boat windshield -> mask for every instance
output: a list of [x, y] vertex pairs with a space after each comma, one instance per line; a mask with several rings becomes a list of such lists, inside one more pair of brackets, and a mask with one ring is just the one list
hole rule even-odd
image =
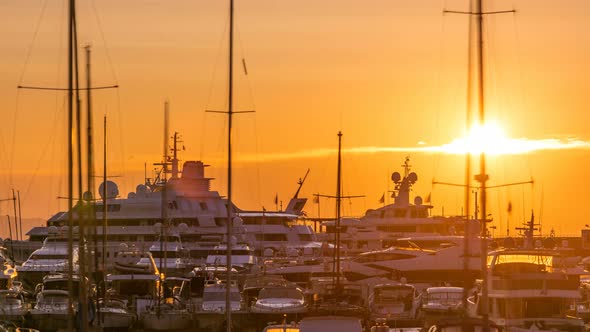
[[32, 254], [29, 259], [34, 260], [64, 260], [68, 259], [68, 255], [66, 253], [65, 255], [61, 254]]
[[269, 298], [289, 298], [294, 299], [303, 300], [303, 296], [302, 292], [295, 288], [263, 288], [259, 293], [258, 299]]
[[462, 292], [438, 292], [434, 293], [429, 293], [427, 296], [427, 300], [430, 302], [451, 301], [462, 301]]
[[413, 289], [409, 288], [386, 288], [384, 289], [375, 289], [374, 296], [376, 301], [382, 303], [390, 303], [402, 301], [413, 297]]
[[507, 253], [493, 256], [488, 256], [488, 267], [495, 269], [501, 265], [507, 264], [505, 265], [534, 266], [541, 267], [543, 271], [551, 272], [553, 265], [553, 256], [539, 254]]

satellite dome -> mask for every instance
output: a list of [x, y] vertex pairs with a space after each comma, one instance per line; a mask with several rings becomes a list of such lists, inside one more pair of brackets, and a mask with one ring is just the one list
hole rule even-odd
[[83, 197], [82, 197], [84, 201], [91, 201], [93, 200], [93, 196], [91, 192], [90, 191], [86, 191], [83, 193]]
[[146, 185], [142, 184], [138, 184], [140, 185], [137, 185], [136, 189], [136, 193], [140, 194], [144, 194], [147, 193], [148, 190]]
[[128, 247], [129, 246], [125, 243], [120, 243], [119, 246], [119, 250], [123, 252], [126, 251], [127, 251]]
[[55, 226], [53, 225], [48, 227], [48, 233], [50, 234], [54, 234], [58, 233], [58, 228]]
[[158, 233], [160, 232], [162, 227], [162, 223], [158, 223], [160, 222], [156, 223], [153, 226], [155, 232]]
[[418, 179], [417, 174], [415, 172], [411, 172], [408, 176], [408, 180], [411, 182], [416, 182]]
[[132, 199], [136, 197], [136, 193], [134, 192], [129, 192], [127, 196], [128, 199]]
[[414, 199], [414, 204], [417, 205], [422, 205], [423, 201], [422, 197], [420, 196], [416, 196]]
[[[107, 180], [107, 181], [102, 183], [99, 187], [99, 193], [102, 199], [111, 199], [116, 198], [119, 194], [118, 186], [112, 181]], [[105, 195], [105, 182], [106, 184], [106, 198]]]
[[396, 172], [392, 173], [392, 174], [391, 178], [393, 182], [397, 183], [401, 180], [401, 176], [399, 172]]

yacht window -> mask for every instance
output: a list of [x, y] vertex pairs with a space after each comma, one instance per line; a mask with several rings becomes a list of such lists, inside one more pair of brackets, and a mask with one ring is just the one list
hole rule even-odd
[[263, 288], [259, 293], [258, 299], [271, 298], [285, 298], [303, 300], [303, 296], [302, 292], [297, 289], [293, 288]]
[[394, 217], [401, 218], [402, 218], [406, 216], [406, 210], [404, 209], [395, 209], [394, 212]]
[[[107, 212], [119, 212], [121, 208], [121, 205], [119, 204], [107, 204]], [[100, 212], [104, 211], [103, 210], [103, 206], [102, 204], [99, 204], [95, 205], [95, 211]]]
[[199, 202], [200, 209], [203, 211], [208, 211], [208, 206], [206, 202]]
[[176, 201], [174, 200], [168, 203], [168, 208], [171, 209], [176, 210], [178, 209], [178, 205]]

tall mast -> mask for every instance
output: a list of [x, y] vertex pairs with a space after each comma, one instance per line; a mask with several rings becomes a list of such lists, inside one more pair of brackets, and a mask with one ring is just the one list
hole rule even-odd
[[[163, 148], [163, 160], [162, 165], [163, 169], [162, 174], [163, 178], [162, 181], [161, 204], [161, 218], [162, 220], [160, 230], [160, 246], [159, 269], [164, 271], [164, 276], [166, 275], [167, 269], [167, 257], [166, 253], [168, 220], [168, 204], [167, 191], [168, 153], [169, 146], [168, 142], [169, 130], [169, 102], [166, 100], [164, 107], [164, 125]], [[160, 316], [160, 305], [161, 301], [160, 297], [162, 294], [163, 280], [160, 280], [160, 288], [158, 295], [157, 315]], [[161, 271], [159, 274], [160, 278], [162, 277]]]
[[[68, 288], [69, 294], [73, 294], [73, 282], [72, 278], [73, 270], [73, 217], [72, 213], [73, 203], [73, 143], [74, 145], [73, 121], [74, 103], [73, 99], [74, 83], [73, 58], [75, 48], [73, 34], [74, 32], [75, 0], [69, 0], [68, 31], [68, 131], [67, 135], [68, 157], [68, 232]], [[74, 314], [72, 297], [68, 296], [68, 330], [71, 331], [74, 325], [73, 323]]]
[[18, 207], [19, 226], [20, 232], [20, 236], [21, 240], [23, 239], [22, 232], [22, 219], [21, 208], [20, 191], [17, 191]]
[[13, 210], [14, 214], [15, 236], [18, 241], [19, 239], [18, 223], [17, 208], [17, 204], [15, 191], [16, 190], [12, 189], [12, 190]]
[[[485, 151], [482, 149], [479, 162], [480, 170], [478, 175], [476, 175], [476, 179], [480, 184], [481, 193], [480, 198], [481, 213], [480, 217], [481, 229], [480, 241], [481, 245], [480, 251], [482, 275], [483, 276], [482, 289], [482, 299], [481, 312], [484, 323], [484, 332], [490, 331], [488, 322], [489, 314], [489, 305], [487, 269], [487, 227], [486, 223], [487, 215], [487, 196], [486, 183], [488, 179], [486, 172], [486, 160]], [[485, 103], [484, 84], [485, 80], [484, 73], [483, 40], [483, 15], [482, 0], [476, 0], [476, 4], [475, 11], [477, 22], [476, 26], [477, 30], [477, 53], [478, 65], [477, 69], [478, 85], [478, 106], [479, 124], [482, 129], [485, 124]]]
[[341, 179], [341, 148], [342, 132], [338, 131], [338, 152], [337, 175], [336, 205], [336, 213], [337, 217], [336, 222], [336, 258], [335, 267], [336, 281], [336, 292], [339, 292], [340, 286], [340, 251], [341, 243], [340, 239], [341, 231], [340, 227], [341, 221], [341, 202], [342, 198]]
[[226, 255], [226, 268], [227, 278], [225, 300], [226, 322], [226, 331], [231, 332], [231, 303], [230, 298], [232, 261], [231, 263], [232, 237], [232, 131], [233, 109], [233, 49], [234, 27], [234, 0], [230, 0], [230, 15], [228, 63], [229, 67], [228, 74], [228, 151], [227, 178], [228, 193], [227, 206], [227, 220], [226, 229], [227, 235], [226, 244], [227, 248]]
[[107, 232], [107, 194], [107, 118], [105, 113], [103, 121], [103, 186], [102, 201], [103, 205], [102, 218], [102, 266], [103, 270], [106, 269], [106, 258]]

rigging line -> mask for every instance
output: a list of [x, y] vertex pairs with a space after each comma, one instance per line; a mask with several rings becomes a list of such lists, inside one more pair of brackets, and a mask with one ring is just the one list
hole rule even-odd
[[[255, 113], [254, 115], [254, 136], [255, 154], [256, 176], [258, 184], [257, 189], [257, 199], [258, 205], [261, 205], [261, 188], [262, 184], [261, 182], [260, 161], [259, 157], [260, 153], [260, 145], [259, 147], [260, 139], [258, 129], [258, 123], [257, 118]], [[248, 88], [249, 96], [251, 104], [251, 109], [255, 110], [257, 109], [252, 86], [252, 82], [248, 73], [246, 69], [246, 63], [245, 61], [246, 55], [242, 41], [241, 36], [240, 30], [236, 26], [236, 34], [235, 34], [240, 50], [242, 56], [242, 60], [244, 67], [245, 76], [246, 84]]]
[[102, 23], [96, 7], [96, 1], [92, 0], [90, 2], [97, 24], [102, 43], [103, 43], [105, 50], [105, 55], [107, 59], [111, 73], [116, 84], [118, 80], [114, 67], [111, 55], [110, 54], [109, 49], [104, 32], [102, 25]]
[[[439, 93], [438, 98], [438, 108], [435, 117], [435, 140], [438, 144], [440, 137], [440, 113], [442, 109], [442, 83], [443, 69], [442, 71], [444, 53], [443, 48], [443, 41], [445, 33], [445, 29], [446, 25], [445, 15], [443, 13], [440, 26], [439, 51], [437, 83]], [[433, 160], [433, 174], [437, 174], [439, 166], [441, 155], [440, 151], [435, 153]], [[441, 0], [441, 4], [442, 8], [441, 12], [443, 12], [446, 7], [446, 0]]]
[[51, 133], [48, 140], [47, 139], [44, 146], [41, 150], [41, 154], [38, 159], [37, 164], [32, 174], [30, 175], [28, 183], [25, 190], [23, 194], [23, 200], [27, 200], [29, 192], [41, 166], [42, 162], [46, 155], [49, 151], [49, 146], [55, 145], [56, 132], [57, 134], [58, 113], [61, 113], [56, 110], [53, 114], [53, 117]]
[[[223, 31], [217, 48], [217, 52], [215, 57], [215, 61], [212, 72], [206, 101], [204, 109], [206, 110], [210, 108], [214, 85], [215, 85], [215, 80], [219, 67], [219, 62], [222, 57], [221, 56], [225, 39], [229, 25], [229, 14], [228, 14], [224, 23]], [[207, 127], [204, 123], [203, 128], [205, 129], [201, 131], [201, 142], [200, 140], [201, 160], [203, 155], [205, 147], [206, 135], [206, 131]], [[205, 123], [207, 119], [206, 112], [203, 112], [204, 114], [203, 118]], [[227, 106], [227, 102], [226, 100], [224, 106]]]
[[[121, 156], [120, 159], [121, 174], [126, 174], [125, 154], [124, 143], [123, 145], [124, 139], [124, 135], [122, 115], [121, 108], [121, 101], [119, 89], [117, 89], [116, 98], [116, 110], [119, 123], [118, 125], [119, 133], [119, 148]], [[125, 177], [123, 177], [122, 182], [123, 186], [126, 186], [128, 183], [128, 179]]]
[[[13, 169], [15, 156], [15, 147], [17, 132], [17, 122], [19, 111], [20, 105], [19, 100], [21, 95], [17, 92], [16, 96], [14, 117], [12, 127], [12, 138], [10, 150], [10, 155], [8, 165], [9, 169], [9, 173], [8, 178], [9, 186], [12, 186], [13, 180]], [[44, 0], [41, 10], [34, 29], [33, 37], [29, 46], [25, 57], [25, 61], [23, 65], [19, 79], [19, 84], [21, 84], [24, 78], [25, 73], [31, 58], [33, 47], [37, 39], [41, 23], [45, 14], [46, 9], [48, 1]]]
[[[516, 14], [512, 15], [513, 19], [513, 26], [516, 46], [515, 47], [517, 65], [519, 77], [519, 85], [521, 92], [521, 97], [522, 109], [525, 113], [529, 109], [527, 94], [526, 94], [524, 82], [524, 72], [522, 62], [521, 54], [519, 45], [521, 45], [520, 38], [520, 31], [519, 27], [517, 23], [517, 19]], [[531, 156], [528, 154], [525, 155], [526, 161], [530, 176], [532, 173], [532, 163]], [[514, 9], [514, 3], [513, 6]]]
[[25, 58], [25, 62], [22, 69], [21, 74], [18, 81], [20, 86], [23, 81], [25, 73], [31, 58], [33, 46], [34, 45], [37, 38], [40, 27], [41, 21], [42, 21], [45, 14], [46, 9], [48, 1], [46, 0], [43, 3], [39, 16], [34, 29], [33, 37], [26, 54]]

